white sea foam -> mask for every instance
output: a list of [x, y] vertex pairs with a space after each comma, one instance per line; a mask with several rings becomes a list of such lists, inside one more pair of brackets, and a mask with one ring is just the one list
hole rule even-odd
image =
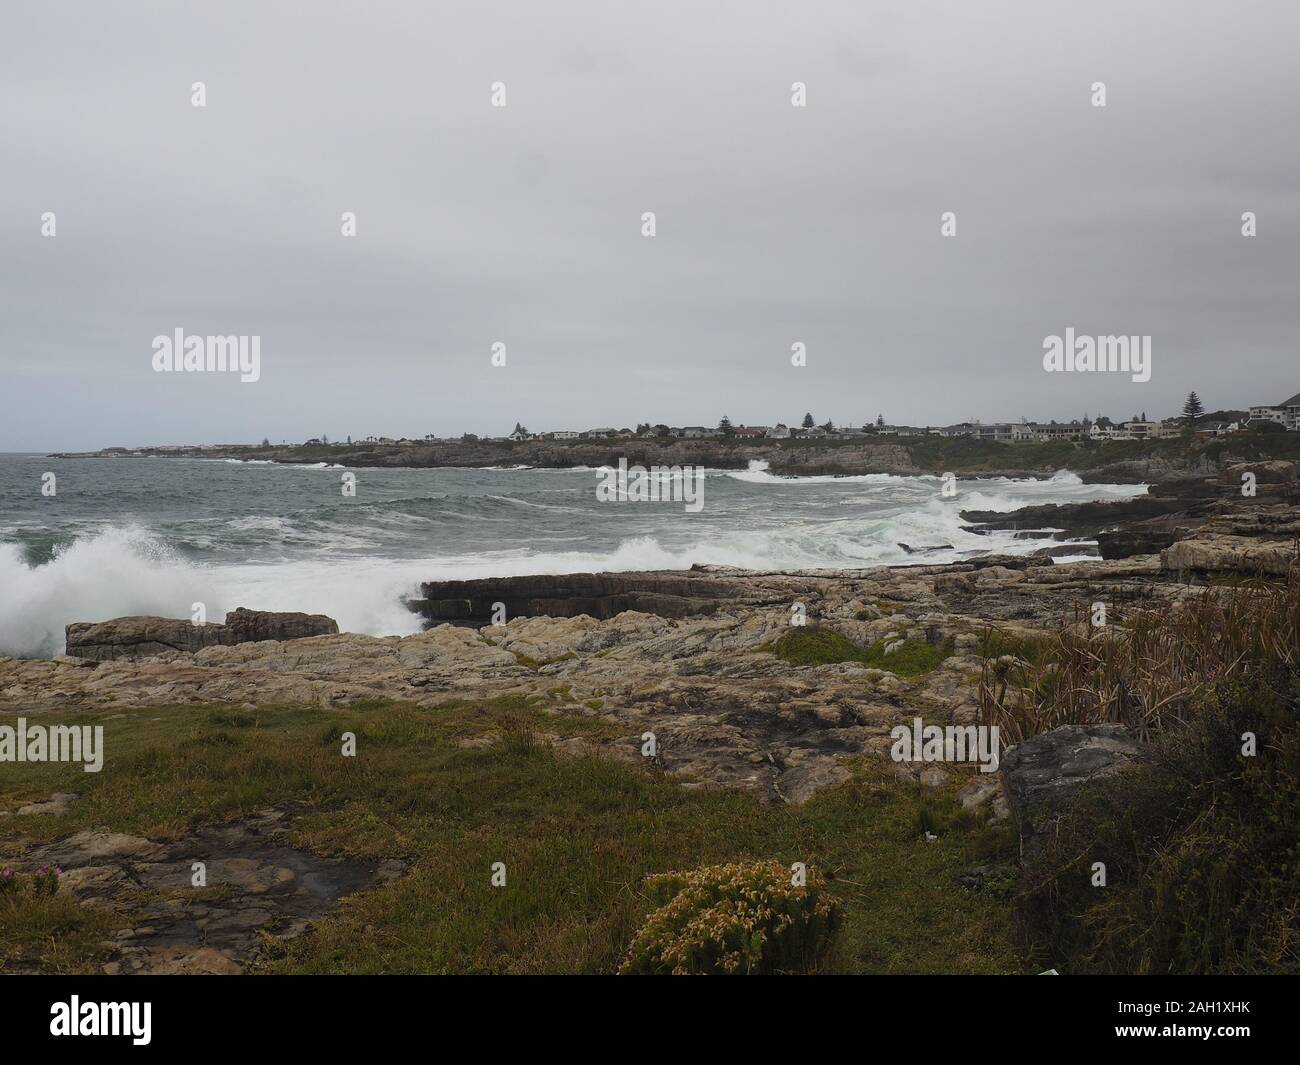
[[[955, 560], [980, 552], [1027, 554], [1042, 546], [1042, 540], [1017, 539], [1009, 531], [978, 534], [964, 531], [961, 510], [1007, 511], [1026, 504], [1130, 496], [1143, 492], [1141, 486], [1085, 485], [1074, 474], [1059, 474], [1049, 481], [960, 481], [957, 499], [941, 498], [936, 478], [903, 478], [877, 474], [854, 478], [807, 478], [800, 481], [843, 483], [850, 494], [868, 497], [880, 510], [866, 515], [840, 511], [837, 492], [818, 505], [787, 518], [778, 513], [749, 522], [742, 508], [734, 522], [694, 526], [677, 523], [626, 537], [611, 548], [585, 548], [579, 522], [501, 548], [439, 549], [434, 542], [419, 557], [393, 558], [376, 521], [418, 528], [423, 519], [381, 510], [364, 521], [312, 519], [305, 527], [293, 516], [238, 516], [186, 534], [226, 548], [230, 532], [251, 539], [248, 549], [289, 556], [264, 561], [196, 562], [181, 557], [158, 535], [138, 525], [115, 527], [82, 536], [44, 565], [30, 566], [16, 544], [0, 544], [0, 653], [44, 657], [62, 652], [64, 625], [134, 614], [189, 617], [194, 602], [204, 602], [209, 620], [220, 621], [234, 607], [328, 613], [346, 631], [385, 635], [417, 632], [421, 620], [404, 607], [402, 597], [416, 595], [421, 581], [550, 573], [686, 568], [698, 562], [757, 569], [840, 568]], [[726, 474], [756, 484], [792, 484], [760, 468]], [[468, 528], [499, 528], [502, 520], [479, 513], [463, 513]], [[536, 507], [514, 497], [492, 499]], [[909, 556], [900, 543], [925, 552]]]

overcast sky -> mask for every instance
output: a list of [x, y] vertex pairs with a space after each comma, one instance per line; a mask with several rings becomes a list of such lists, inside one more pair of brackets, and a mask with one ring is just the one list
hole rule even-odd
[[[504, 434], [519, 420], [535, 431], [650, 422], [764, 424], [801, 418], [919, 423], [1175, 414], [1192, 388], [1210, 409], [1277, 401], [1300, 391], [1300, 62], [1300, 5], [1292, 3], [917, 2], [445, 2], [4, 2], [0, 22], [0, 451], [377, 435]], [[153, 372], [151, 340], [175, 331], [261, 336], [262, 380]], [[1043, 338], [1072, 326], [1081, 334], [1151, 334], [1153, 377], [1044, 373]], [[957, 212], [957, 237], [940, 236], [941, 212]], [[1257, 213], [1259, 236], [1241, 236], [1241, 212]], [[793, 81], [807, 83], [807, 108], [791, 107]], [[356, 212], [358, 236], [340, 235], [342, 212]], [[807, 344], [808, 366], [790, 366], [793, 342]], [[1091, 106], [1092, 82], [1106, 83], [1107, 107]], [[657, 236], [641, 236], [642, 212], [656, 212]], [[491, 107], [491, 85], [505, 82], [507, 107]], [[507, 366], [490, 365], [493, 342], [507, 344]], [[206, 83], [207, 107], [190, 105], [195, 81]], [[45, 211], [56, 213], [57, 237], [40, 235]]]

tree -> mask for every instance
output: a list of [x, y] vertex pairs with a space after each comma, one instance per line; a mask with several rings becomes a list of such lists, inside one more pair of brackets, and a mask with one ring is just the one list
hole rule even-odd
[[883, 418], [883, 414], [879, 413], [878, 414], [876, 422], [876, 427], [879, 429], [884, 427], [885, 425]]
[[1192, 391], [1187, 398], [1182, 413], [1186, 426], [1190, 428], [1204, 413], [1204, 407], [1196, 392]]
[[807, 429], [815, 426], [815, 422], [811, 412], [805, 414], [802, 420], [801, 427]]
[[828, 419], [829, 420], [820, 427], [824, 430], [829, 433], [834, 432], [834, 426], [832, 421]]
[[726, 436], [734, 435], [735, 430], [728, 416], [724, 414], [721, 419], [718, 426], [719, 430]]
[[264, 437], [261, 444], [261, 448], [267, 448], [271, 447], [269, 439], [270, 438]]

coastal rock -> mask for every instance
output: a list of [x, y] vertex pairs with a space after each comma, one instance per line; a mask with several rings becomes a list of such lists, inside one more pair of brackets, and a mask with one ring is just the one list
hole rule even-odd
[[231, 636], [230, 644], [267, 640], [281, 641], [336, 634], [340, 631], [335, 620], [324, 615], [293, 612], [278, 612], [258, 611], [240, 607], [226, 614], [225, 626]]
[[71, 658], [104, 662], [122, 659], [173, 658], [179, 655], [194, 654], [206, 648], [266, 640], [284, 641], [339, 632], [337, 622], [323, 615], [256, 611], [239, 608], [227, 614], [226, 624], [195, 624], [187, 620], [145, 616], [128, 616], [97, 623], [72, 623], [65, 627], [66, 655]]
[[193, 653], [207, 647], [231, 642], [231, 636], [225, 626], [217, 624], [194, 625], [191, 621], [150, 616], [128, 616], [97, 623], [71, 623], [64, 628], [68, 656], [99, 661], [153, 657], [176, 652]]
[[1179, 541], [1161, 552], [1161, 565], [1167, 572], [1199, 574], [1232, 573], [1251, 576], [1284, 575], [1300, 562], [1295, 542], [1272, 541], [1240, 536], [1211, 535]]
[[1122, 770], [1138, 752], [1139, 746], [1125, 726], [1114, 724], [1063, 726], [1035, 736], [1009, 749], [1002, 757], [1000, 770], [1010, 811], [1019, 826], [1022, 857], [1031, 854], [1041, 845], [1042, 838], [1064, 811], [1081, 785]]
[[463, 581], [432, 582], [421, 585], [422, 597], [407, 604], [431, 623], [446, 622], [479, 626], [498, 621], [498, 604], [504, 609], [504, 619], [535, 616], [570, 617], [581, 615], [604, 620], [629, 610], [675, 618], [712, 613], [725, 601], [744, 599], [750, 590], [737, 583], [688, 572], [579, 573], [562, 575], [535, 575]]

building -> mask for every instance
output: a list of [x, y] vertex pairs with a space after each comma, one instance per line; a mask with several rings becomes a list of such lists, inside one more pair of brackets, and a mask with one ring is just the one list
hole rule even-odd
[[1252, 406], [1249, 410], [1249, 417], [1248, 421], [1252, 423], [1264, 421], [1275, 422], [1284, 426], [1288, 424], [1287, 412], [1285, 406]]
[[702, 426], [686, 426], [678, 430], [674, 430], [674, 435], [687, 439], [710, 438], [717, 437], [722, 435], [721, 430]]
[[1282, 425], [1290, 431], [1300, 431], [1300, 393], [1278, 404], [1255, 405], [1249, 408], [1248, 424], [1263, 421], [1271, 421]]
[[767, 430], [765, 436], [770, 439], [790, 439], [791, 431], [783, 422], [778, 424]]
[[1088, 428], [1078, 421], [1066, 423], [1030, 423], [1025, 427], [1030, 431], [1025, 438], [1041, 442], [1045, 442], [1083, 440], [1088, 434]]
[[580, 435], [582, 439], [602, 439], [616, 435], [617, 430], [612, 427], [597, 428], [590, 429], [581, 433]]
[[544, 438], [558, 441], [565, 440], [574, 440], [579, 439], [580, 433], [576, 431], [563, 430], [542, 434]]
[[971, 435], [980, 440], [1007, 443], [1034, 439], [1034, 428], [1028, 423], [979, 423], [971, 426]]
[[1160, 423], [1140, 420], [1133, 420], [1123, 423], [1123, 428], [1131, 434], [1131, 439], [1142, 440], [1158, 438], [1162, 435]]
[[1300, 394], [1296, 394], [1283, 402], [1282, 406], [1284, 410], [1287, 419], [1285, 423], [1288, 429], [1294, 431], [1300, 431]]
[[749, 439], [762, 438], [768, 435], [769, 431], [769, 427], [757, 426], [742, 426], [735, 429], [734, 434], [737, 437]]
[[1095, 423], [1089, 427], [1088, 439], [1096, 441], [1130, 440], [1134, 439], [1132, 433], [1127, 429], [1121, 426], [1101, 426]]

